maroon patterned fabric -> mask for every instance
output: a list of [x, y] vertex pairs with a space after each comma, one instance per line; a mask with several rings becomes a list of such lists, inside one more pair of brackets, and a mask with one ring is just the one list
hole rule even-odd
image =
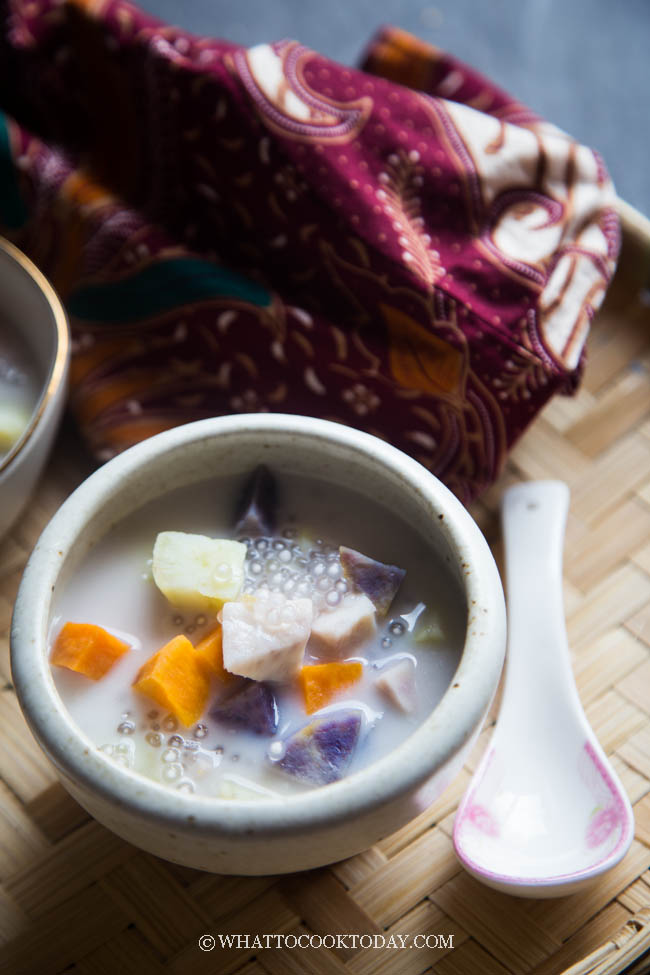
[[108, 457], [151, 433], [204, 416], [268, 409], [321, 416], [368, 430], [412, 454], [468, 502], [497, 476], [507, 451], [551, 395], [576, 388], [590, 318], [601, 301], [619, 249], [613, 190], [599, 156], [536, 117], [465, 66], [398, 31], [384, 30], [368, 52], [364, 72], [345, 68], [289, 40], [248, 49], [167, 28], [120, 0], [89, 4], [35, 0], [5, 4], [0, 69], [0, 103], [6, 112], [0, 225], [49, 275], [67, 303], [74, 336], [71, 403], [84, 435], [99, 458]]

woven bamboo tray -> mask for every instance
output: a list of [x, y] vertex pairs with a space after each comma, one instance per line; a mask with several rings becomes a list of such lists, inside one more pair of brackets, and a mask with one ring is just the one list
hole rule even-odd
[[[96, 823], [67, 795], [24, 724], [10, 680], [8, 634], [12, 604], [26, 557], [49, 516], [91, 468], [69, 431], [64, 432], [40, 489], [20, 524], [0, 547], [0, 971], [18, 975], [163, 975], [228, 975], [417, 975], [434, 970], [437, 975], [599, 975], [650, 970], [650, 960], [638, 960], [650, 944], [650, 381], [650, 223], [623, 203], [624, 243], [618, 274], [592, 332], [586, 378], [576, 398], [554, 400], [518, 445], [500, 482], [473, 507], [474, 514], [500, 559], [498, 504], [504, 486], [525, 478], [556, 477], [568, 481], [572, 494], [565, 559], [565, 603], [578, 687], [590, 720], [629, 793], [636, 815], [636, 839], [624, 861], [586, 892], [553, 901], [524, 901], [490, 891], [469, 877], [455, 860], [450, 836], [455, 808], [489, 735], [486, 727], [471, 760], [448, 791], [416, 820], [361, 855], [319, 871], [282, 878], [219, 877], [176, 866], [136, 850]], [[259, 934], [442, 934], [441, 946], [414, 950], [354, 946], [199, 950], [199, 935], [220, 933]]]

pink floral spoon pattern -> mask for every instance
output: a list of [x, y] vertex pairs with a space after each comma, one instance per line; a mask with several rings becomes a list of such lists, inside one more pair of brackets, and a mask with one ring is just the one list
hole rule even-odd
[[519, 896], [548, 897], [572, 893], [618, 863], [628, 850], [635, 828], [630, 802], [586, 719], [574, 682], [564, 620], [562, 590], [562, 549], [570, 493], [563, 482], [541, 481], [517, 485], [506, 492], [502, 504], [508, 600], [508, 644], [506, 677], [501, 707], [493, 738], [459, 807], [454, 826], [454, 845], [459, 859], [472, 875], [493, 888]]

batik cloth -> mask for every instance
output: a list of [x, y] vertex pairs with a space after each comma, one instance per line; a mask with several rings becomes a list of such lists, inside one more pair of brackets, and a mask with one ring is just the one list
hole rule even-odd
[[573, 391], [580, 376], [586, 334], [614, 268], [619, 242], [613, 190], [600, 156], [538, 118], [465, 65], [401, 32], [384, 29], [370, 47], [363, 70], [348, 69], [291, 40], [245, 48], [166, 26], [121, 0], [63, 3], [54, 0], [4, 1], [0, 61], [0, 229], [29, 254], [51, 279], [65, 302], [73, 330], [70, 406], [91, 449], [101, 460], [158, 431], [199, 418], [242, 411], [278, 411], [323, 417], [366, 430], [410, 453], [467, 502], [497, 477], [509, 448], [553, 393]]

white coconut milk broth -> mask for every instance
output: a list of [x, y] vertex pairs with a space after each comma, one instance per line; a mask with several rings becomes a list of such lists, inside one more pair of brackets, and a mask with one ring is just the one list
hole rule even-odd
[[[198, 725], [186, 730], [156, 704], [130, 688], [141, 665], [176, 634], [183, 632], [195, 643], [215, 626], [215, 617], [183, 613], [168, 603], [150, 577], [151, 555], [157, 532], [171, 530], [232, 538], [231, 516], [242, 481], [207, 483], [176, 491], [150, 504], [123, 521], [92, 549], [57, 600], [51, 622], [50, 645], [65, 621], [96, 623], [133, 645], [99, 682], [60, 667], [52, 667], [56, 687], [73, 718], [90, 739], [119, 762], [179, 790], [210, 795], [245, 795], [242, 787], [286, 794], [315, 787], [281, 771], [265, 758], [271, 745], [309, 723], [315, 715], [306, 715], [300, 689], [273, 684], [281, 720], [273, 738], [226, 727], [205, 714]], [[455, 671], [464, 639], [466, 611], [460, 590], [414, 532], [392, 512], [368, 498], [306, 478], [281, 478], [277, 535], [285, 531], [297, 537], [309, 551], [319, 541], [330, 546], [330, 558], [342, 543], [376, 559], [404, 567], [408, 573], [385, 619], [378, 619], [377, 636], [345, 658], [364, 662], [363, 678], [317, 714], [356, 707], [363, 711], [363, 732], [347, 774], [377, 760], [409, 736], [441, 699]], [[418, 705], [414, 714], [402, 714], [372, 685], [382, 667], [404, 655], [410, 655], [416, 666]], [[436, 641], [416, 643], [425, 619], [445, 635]], [[229, 691], [215, 680], [207, 710]], [[323, 662], [308, 651], [304, 663]], [[422, 602], [427, 608], [412, 629]], [[249, 575], [250, 586], [259, 581]]]

